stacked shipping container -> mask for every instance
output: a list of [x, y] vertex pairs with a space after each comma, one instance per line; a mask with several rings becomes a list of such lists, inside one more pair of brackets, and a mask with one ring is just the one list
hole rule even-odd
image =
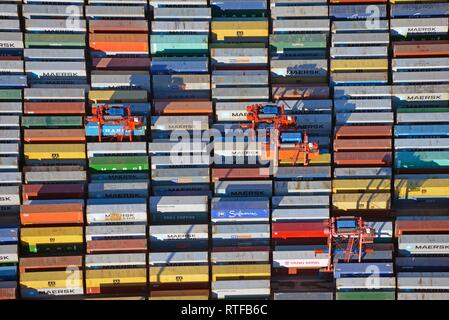
[[[137, 0], [125, 1], [89, 0], [85, 13], [88, 19], [91, 66], [90, 82], [92, 89], [89, 93], [90, 111], [93, 115], [86, 120], [86, 135], [89, 139], [87, 147], [90, 177], [86, 210], [86, 293], [90, 295], [139, 296], [147, 296], [147, 200], [149, 193], [149, 170], [146, 139], [146, 122], [151, 109], [147, 98], [150, 92], [149, 55], [147, 9], [147, 1]], [[137, 124], [134, 128], [127, 127], [117, 119], [129, 117]], [[100, 110], [104, 110], [107, 123], [101, 124], [102, 119], [98, 116]]]
[[326, 248], [327, 232], [326, 222], [329, 217], [330, 196], [330, 155], [329, 148], [332, 125], [332, 100], [330, 100], [328, 82], [328, 57], [327, 42], [329, 35], [328, 1], [305, 1], [277, 0], [271, 2], [272, 32], [270, 36], [271, 58], [272, 99], [284, 107], [286, 112], [296, 117], [301, 129], [306, 130], [310, 141], [317, 141], [320, 149], [319, 158], [310, 160], [310, 167], [303, 166], [302, 160], [293, 158], [294, 154], [286, 152], [289, 144], [281, 144], [279, 151], [279, 164], [287, 166], [278, 168], [274, 171], [275, 195], [271, 200], [272, 210], [273, 277], [272, 282], [275, 299], [332, 299], [329, 279], [321, 270], [329, 265], [329, 256]]
[[268, 41], [268, 28], [267, 1], [228, 1], [211, 1], [213, 16], [211, 27], [212, 98], [216, 103], [216, 123], [214, 127], [218, 135], [214, 140], [214, 168], [212, 173], [214, 190], [214, 197], [211, 203], [212, 245], [211, 261], [212, 267], [212, 298], [217, 299], [244, 298], [267, 298], [270, 294], [269, 233], [270, 210], [269, 199], [272, 195], [272, 182], [269, 178], [268, 168], [262, 168], [260, 149], [258, 144], [260, 138], [254, 139], [247, 134], [251, 132], [240, 126], [248, 120], [246, 106], [256, 103], [265, 103], [269, 100]]
[[22, 112], [22, 88], [28, 83], [24, 75], [23, 50], [23, 40], [19, 18], [19, 5], [13, 1], [5, 1], [0, 4], [0, 122], [1, 126], [0, 143], [0, 224], [0, 300], [7, 299], [15, 299], [17, 294], [17, 276], [19, 223], [20, 191], [22, 180], [19, 166], [20, 162], [20, 152], [21, 148], [20, 119]]
[[350, 259], [337, 252], [333, 258], [337, 300], [370, 299], [394, 299], [395, 279], [392, 275], [392, 243], [392, 224], [389, 220], [392, 176], [391, 168], [392, 156], [392, 132], [393, 114], [391, 108], [391, 90], [388, 73], [388, 56], [389, 36], [386, 1], [346, 1], [331, 1], [330, 12], [332, 19], [331, 64], [331, 84], [334, 88], [334, 111], [335, 117], [334, 140], [334, 164], [332, 192], [333, 216], [346, 215], [362, 216], [375, 233], [374, 244], [364, 249], [361, 264], [354, 264], [358, 259]]
[[151, 119], [151, 135], [152, 141], [149, 145], [149, 153], [151, 157], [151, 177], [153, 196], [149, 198], [150, 221], [149, 234], [150, 240], [149, 269], [150, 299], [209, 299], [209, 230], [208, 221], [210, 186], [209, 156], [206, 148], [208, 139], [205, 134], [209, 128], [212, 105], [210, 97], [209, 46], [209, 34], [211, 10], [206, 1], [156, 1], [150, 0], [153, 18], [152, 25], [151, 42], [154, 113]]
[[21, 234], [21, 249], [20, 274], [21, 296], [25, 298], [42, 298], [54, 296], [78, 296], [84, 294], [82, 261], [84, 212], [85, 202], [84, 184], [86, 179], [86, 162], [83, 120], [87, 82], [84, 50], [85, 44], [85, 28], [83, 1], [73, 0], [63, 4], [53, 1], [25, 1], [22, 10], [25, 21], [25, 68], [30, 88], [24, 90], [24, 115], [22, 120], [24, 147], [24, 185], [22, 191], [23, 204], [20, 215], [22, 227]]
[[445, 285], [447, 276], [446, 243], [447, 230], [445, 226], [449, 196], [447, 171], [448, 147], [447, 143], [449, 75], [449, 60], [448, 24], [449, 6], [447, 2], [421, 2], [397, 1], [391, 4], [391, 21], [390, 32], [394, 38], [392, 43], [393, 57], [392, 61], [393, 91], [393, 100], [396, 111], [395, 140], [395, 186], [394, 202], [398, 216], [396, 222], [396, 234], [398, 241], [398, 248], [396, 260], [398, 299], [402, 300], [427, 299], [447, 299], [448, 289]]

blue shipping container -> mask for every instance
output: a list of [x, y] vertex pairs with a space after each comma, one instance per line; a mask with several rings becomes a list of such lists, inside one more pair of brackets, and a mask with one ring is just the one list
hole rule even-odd
[[15, 266], [0, 266], [0, 281], [16, 280], [17, 276], [17, 267]]
[[[101, 128], [101, 135], [104, 136], [109, 136], [125, 134], [123, 135], [129, 135], [130, 131], [129, 130], [125, 130], [124, 126], [119, 124], [106, 124], [108, 125], [103, 125]], [[86, 136], [98, 136], [98, 124], [96, 123], [90, 122], [86, 124], [85, 131]], [[142, 127], [137, 129], [133, 131], [133, 135], [136, 136], [141, 136], [145, 135], [145, 128], [144, 126]]]
[[151, 72], [154, 74], [199, 74], [208, 72], [208, 58], [189, 58], [173, 59], [161, 57], [154, 57], [151, 64]]
[[13, 244], [18, 242], [18, 229], [16, 228], [6, 228], [4, 229], [0, 229], [0, 244]]

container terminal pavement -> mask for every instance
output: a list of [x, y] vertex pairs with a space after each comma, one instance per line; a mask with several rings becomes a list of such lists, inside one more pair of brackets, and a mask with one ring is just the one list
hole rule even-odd
[[[414, 300], [449, 299], [449, 78], [448, 1], [359, 0], [178, 0], [1, 0], [0, 11], [0, 299], [222, 299], [239, 298], [287, 300]], [[232, 137], [237, 131], [250, 134]], [[255, 134], [265, 128], [266, 135]], [[183, 149], [188, 156], [177, 155]]]

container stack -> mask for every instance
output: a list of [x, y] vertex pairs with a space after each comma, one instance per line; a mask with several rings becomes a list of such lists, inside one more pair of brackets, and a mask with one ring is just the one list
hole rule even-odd
[[374, 1], [331, 1], [330, 12], [332, 19], [331, 64], [331, 84], [334, 90], [334, 111], [335, 117], [334, 140], [334, 164], [332, 194], [333, 216], [351, 215], [363, 218], [366, 225], [372, 228], [375, 233], [374, 243], [365, 248], [359, 264], [357, 255], [349, 259], [338, 252], [333, 256], [334, 270], [337, 291], [336, 300], [395, 299], [395, 281], [392, 264], [392, 223], [389, 216], [392, 179], [392, 133], [393, 115], [391, 105], [391, 89], [389, 85], [388, 62], [389, 33], [386, 0]]
[[395, 229], [396, 236], [398, 240], [398, 256], [396, 260], [398, 300], [447, 300], [449, 292], [449, 288], [447, 284], [447, 280], [449, 273], [448, 244], [448, 223], [449, 219], [447, 214], [443, 216], [403, 216], [397, 217]]
[[394, 205], [397, 216], [396, 233], [398, 244], [396, 263], [399, 300], [410, 300], [447, 299], [448, 295], [447, 279], [449, 270], [447, 261], [448, 231], [447, 227], [449, 194], [449, 176], [447, 175], [449, 151], [447, 136], [449, 117], [448, 101], [449, 83], [449, 52], [448, 25], [449, 5], [447, 1], [429, 2], [393, 1], [391, 5], [391, 22], [390, 31], [393, 38], [392, 49], [393, 100], [396, 111], [395, 142], [395, 184]]
[[143, 0], [126, 1], [126, 6], [120, 1], [90, 0], [85, 10], [88, 20], [91, 71], [90, 75], [91, 89], [89, 93], [89, 114], [86, 120], [86, 135], [89, 140], [87, 147], [90, 177], [86, 210], [86, 293], [95, 298], [108, 297], [118, 298], [123, 296], [138, 299], [147, 295], [147, 198], [149, 194], [149, 170], [146, 140], [146, 123], [151, 110], [148, 98], [150, 92], [149, 55], [147, 9], [147, 2]]
[[[388, 47], [389, 43], [388, 22], [386, 18], [386, 4], [381, 3], [365, 4], [339, 3], [330, 5], [332, 20], [331, 75], [331, 82], [334, 87], [335, 128], [334, 133], [334, 153], [333, 209], [337, 211], [350, 211], [365, 215], [373, 210], [386, 211], [390, 210], [392, 129], [393, 115], [391, 108], [391, 88], [388, 84]], [[376, 13], [379, 18], [371, 21], [371, 12]]]
[[149, 0], [153, 16], [151, 36], [151, 42], [154, 113], [151, 119], [151, 135], [152, 141], [149, 145], [149, 153], [151, 157], [151, 173], [152, 195], [149, 200], [150, 218], [149, 236], [150, 240], [149, 269], [150, 299], [208, 299], [210, 288], [209, 265], [209, 211], [210, 183], [209, 154], [206, 149], [208, 138], [203, 138], [209, 129], [212, 112], [212, 104], [210, 96], [209, 45], [208, 44], [211, 14], [208, 2], [203, 0], [185, 1], [168, 0], [160, 1]]
[[23, 39], [19, 20], [18, 5], [15, 1], [5, 1], [0, 4], [0, 122], [1, 126], [0, 157], [0, 252], [0, 300], [7, 299], [16, 299], [17, 293], [18, 236], [20, 199], [20, 188], [22, 181], [22, 176], [19, 168], [21, 143], [20, 132], [20, 119], [22, 112], [22, 88], [27, 85], [27, 79], [24, 75], [23, 50]]
[[261, 161], [257, 140], [252, 140], [250, 130], [243, 129], [241, 125], [247, 122], [247, 106], [258, 103], [265, 104], [269, 101], [268, 34], [269, 27], [267, 1], [211, 1], [213, 19], [211, 25], [212, 98], [216, 103], [216, 122], [214, 129], [221, 134], [214, 138], [214, 151], [215, 167], [212, 172], [214, 192], [214, 197], [211, 203], [211, 211], [213, 246], [211, 254], [212, 272], [212, 299], [251, 298], [265, 299], [270, 296], [269, 232], [270, 210], [269, 198], [272, 194], [272, 182], [269, 178], [268, 170]]
[[85, 112], [85, 95], [87, 84], [84, 49], [85, 45], [85, 25], [83, 9], [83, 1], [72, 0], [60, 5], [57, 1], [25, 1], [22, 10], [25, 21], [25, 68], [30, 88], [24, 90], [24, 115], [22, 120], [24, 147], [24, 185], [22, 191], [23, 204], [21, 208], [21, 249], [20, 274], [21, 296], [25, 298], [49, 298], [53, 296], [79, 296], [84, 294], [83, 281], [83, 233], [85, 198], [84, 186], [86, 179], [86, 161], [83, 116]]
[[55, 295], [79, 295], [84, 293], [82, 271], [83, 235], [86, 171], [85, 138], [83, 132], [83, 118], [85, 107], [85, 89], [51, 88], [29, 88], [24, 90], [24, 115], [22, 119], [22, 125], [24, 129], [24, 183], [22, 191], [23, 204], [21, 208], [21, 238], [22, 254], [21, 265], [30, 266], [21, 269], [22, 298], [43, 297]]
[[326, 275], [319, 270], [328, 267], [329, 257], [326, 246], [327, 241], [326, 224], [329, 217], [330, 195], [330, 138], [332, 130], [332, 101], [329, 94], [328, 79], [328, 57], [327, 42], [329, 35], [329, 14], [327, 1], [316, 1], [276, 0], [271, 2], [272, 33], [270, 37], [270, 43], [272, 99], [285, 108], [285, 112], [296, 117], [301, 130], [305, 131], [310, 142], [317, 142], [319, 146], [319, 155], [310, 159], [308, 163], [297, 158], [294, 152], [288, 152], [289, 143], [281, 143], [278, 162], [286, 167], [276, 168], [273, 173], [275, 181], [275, 195], [272, 199], [272, 216], [273, 272], [272, 285], [275, 299], [311, 299], [328, 300], [333, 298], [331, 283]]

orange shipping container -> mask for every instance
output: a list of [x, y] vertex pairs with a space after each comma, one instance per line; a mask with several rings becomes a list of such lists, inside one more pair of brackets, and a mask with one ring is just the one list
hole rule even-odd
[[144, 53], [148, 54], [149, 50], [148, 43], [148, 34], [91, 34], [89, 38], [89, 45], [92, 50], [100, 51], [105, 52], [128, 53]]
[[27, 204], [21, 206], [21, 222], [23, 225], [42, 224], [78, 224], [83, 223], [83, 205], [79, 203], [66, 203], [62, 204]]

